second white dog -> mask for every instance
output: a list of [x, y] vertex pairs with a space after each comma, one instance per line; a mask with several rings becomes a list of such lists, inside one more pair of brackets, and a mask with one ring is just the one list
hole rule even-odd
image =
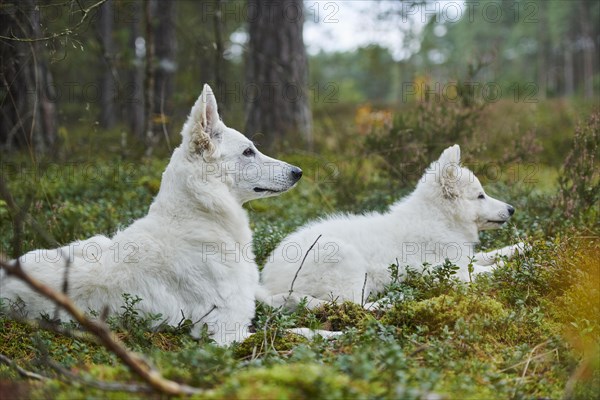
[[474, 274], [488, 271], [501, 255], [511, 257], [520, 245], [508, 246], [495, 252], [475, 254], [474, 249], [479, 240], [478, 232], [485, 229], [495, 229], [503, 225], [515, 211], [510, 205], [486, 195], [478, 179], [467, 169], [460, 166], [460, 147], [455, 145], [445, 150], [439, 159], [428, 168], [412, 194], [394, 204], [386, 214], [372, 213], [365, 215], [338, 215], [309, 224], [288, 237], [277, 247], [262, 271], [262, 282], [271, 295], [265, 300], [273, 306], [294, 306], [305, 297], [310, 308], [329, 300], [351, 301], [364, 305], [369, 295], [382, 292], [391, 279], [389, 265], [398, 262], [401, 274], [406, 266], [418, 268], [425, 264], [440, 265], [447, 259], [460, 267], [457, 275], [464, 280], [469, 280], [468, 264], [475, 257]]

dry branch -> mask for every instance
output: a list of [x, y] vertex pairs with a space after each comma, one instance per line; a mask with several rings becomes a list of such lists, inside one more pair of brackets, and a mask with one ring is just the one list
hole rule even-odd
[[313, 248], [321, 237], [321, 233], [315, 240], [309, 248], [305, 254], [299, 267], [295, 274], [295, 275], [291, 283], [290, 289], [289, 291], [288, 298], [285, 300], [289, 299], [293, 292], [293, 288], [296, 280], [303, 266], [308, 255]]
[[72, 34], [84, 24], [88, 20], [91, 13], [93, 11], [100, 7], [104, 3], [108, 0], [101, 0], [96, 3], [86, 8], [81, 8], [80, 10], [82, 14], [80, 21], [72, 27], [66, 28], [62, 31], [47, 36], [36, 38], [26, 38], [18, 37], [13, 34], [13, 36], [0, 36], [0, 40], [7, 40], [21, 42], [36, 42], [52, 40], [54, 39]]
[[22, 376], [29, 379], [42, 380], [47, 380], [48, 378], [44, 376], [24, 369], [18, 365], [13, 360], [6, 356], [0, 353], [0, 362], [12, 367]]
[[361, 294], [361, 306], [363, 306], [364, 308], [365, 302], [365, 290], [367, 282], [368, 277], [368, 273], [365, 273], [364, 281], [363, 284]]
[[157, 391], [172, 395], [187, 395], [203, 393], [203, 390], [185, 385], [166, 379], [144, 359], [139, 355], [128, 350], [112, 333], [104, 322], [88, 318], [74, 303], [69, 297], [62, 293], [53, 289], [27, 274], [20, 266], [18, 262], [13, 266], [4, 260], [0, 260], [0, 268], [4, 269], [8, 274], [21, 280], [34, 290], [51, 300], [64, 309], [83, 327], [96, 336], [105, 347], [114, 354], [137, 375], [145, 382]]
[[140, 384], [127, 384], [116, 382], [107, 382], [86, 378], [73, 373], [55, 361], [53, 360], [47, 360], [49, 365], [57, 372], [58, 372], [63, 381], [69, 382], [76, 381], [84, 385], [105, 391], [116, 391], [134, 393], [151, 393], [154, 389], [148, 385]]
[[[85, 378], [73, 373], [55, 361], [48, 358], [46, 361], [48, 365], [59, 373], [59, 379], [60, 379], [68, 383], [74, 381], [76, 381], [84, 385], [96, 388], [105, 391], [116, 391], [134, 393], [151, 393], [154, 389], [148, 385], [140, 384], [126, 384], [115, 382], [105, 382], [87, 378]], [[51, 379], [50, 377], [29, 371], [21, 367], [13, 360], [3, 354], [0, 354], [0, 363], [3, 363], [13, 368], [24, 378], [45, 381]]]

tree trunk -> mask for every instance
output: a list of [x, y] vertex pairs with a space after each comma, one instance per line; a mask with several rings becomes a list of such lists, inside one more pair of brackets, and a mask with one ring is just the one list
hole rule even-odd
[[[144, 111], [144, 70], [145, 44], [141, 28], [141, 18], [131, 18], [129, 23], [130, 37], [130, 48], [134, 51], [131, 59], [132, 65], [128, 84], [124, 88], [123, 98], [128, 102], [130, 127], [133, 134], [142, 141], [145, 135], [144, 126], [145, 122]], [[140, 0], [134, 0], [130, 5], [132, 15], [142, 16], [142, 9]]]
[[548, 71], [548, 67], [552, 64], [549, 62], [548, 51], [548, 33], [547, 24], [548, 24], [546, 11], [544, 7], [539, 7], [538, 39], [537, 60], [537, 72], [538, 94], [540, 100], [546, 99], [547, 95]]
[[145, 26], [146, 33], [145, 38], [145, 44], [146, 58], [144, 84], [144, 90], [145, 100], [144, 104], [145, 124], [144, 128], [146, 144], [146, 155], [150, 156], [156, 143], [156, 137], [154, 133], [154, 99], [155, 95], [154, 90], [155, 81], [154, 66], [155, 53], [154, 32], [154, 18], [156, 7], [156, 0], [145, 0], [144, 4]]
[[593, 98], [594, 57], [596, 55], [591, 23], [590, 19], [591, 9], [591, 4], [587, 1], [581, 1], [579, 5], [580, 7], [581, 26], [582, 32], [583, 54], [583, 75], [584, 97], [589, 98]]
[[564, 59], [564, 80], [565, 82], [564, 95], [569, 97], [573, 95], [575, 90], [574, 79], [574, 74], [573, 53], [571, 47], [571, 40], [565, 42]]
[[246, 134], [252, 136], [259, 132], [264, 134], [266, 144], [272, 147], [281, 145], [284, 140], [289, 141], [299, 137], [310, 145], [312, 141], [311, 132], [311, 114], [307, 86], [308, 75], [307, 66], [307, 58], [303, 38], [304, 9], [302, 0], [283, 0], [275, 2], [268, 2], [256, 0], [248, 0], [249, 42], [249, 50], [247, 56], [247, 83], [243, 91], [246, 104]]
[[[18, 147], [28, 147], [32, 150], [42, 152], [54, 146], [57, 140], [57, 117], [53, 82], [51, 73], [48, 67], [44, 45], [38, 42], [0, 41], [0, 145], [7, 148]], [[0, 34], [4, 36], [14, 35], [26, 38], [40, 37], [40, 13], [32, 0], [24, 0], [0, 15]]]
[[215, 75], [216, 85], [217, 101], [221, 100], [218, 105], [221, 117], [223, 118], [226, 113], [225, 90], [225, 78], [226, 73], [225, 69], [226, 65], [223, 55], [224, 51], [223, 34], [223, 17], [222, 13], [223, 9], [223, 0], [215, 0], [215, 11], [213, 19], [214, 26], [215, 48]]
[[101, 104], [100, 117], [100, 126], [105, 129], [110, 129], [114, 127], [116, 123], [115, 90], [116, 86], [116, 70], [114, 66], [114, 45], [113, 34], [114, 8], [113, 0], [109, 0], [100, 7], [97, 29], [102, 53], [106, 65], [102, 72], [100, 80], [100, 100]]
[[159, 11], [156, 15], [157, 22], [154, 35], [156, 52], [157, 67], [155, 72], [154, 99], [154, 115], [159, 117], [155, 119], [154, 132], [155, 137], [164, 134], [168, 142], [167, 128], [172, 110], [172, 97], [174, 85], [173, 77], [177, 67], [176, 62], [177, 43], [175, 30], [176, 8], [176, 1], [161, 1]]

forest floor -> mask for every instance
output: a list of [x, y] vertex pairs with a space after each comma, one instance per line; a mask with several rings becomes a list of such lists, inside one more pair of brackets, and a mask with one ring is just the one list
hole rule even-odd
[[[513, 205], [518, 210], [506, 228], [481, 234], [481, 249], [493, 249], [522, 240], [530, 244], [531, 250], [467, 284], [454, 279], [452, 265], [416, 270], [393, 281], [385, 294], [395, 302], [389, 310], [367, 311], [351, 303], [335, 303], [312, 311], [302, 308], [292, 313], [258, 304], [254, 327], [257, 333], [244, 343], [219, 348], [207, 338], [193, 340], [185, 326], [149, 330], [150, 320], [136, 311], [136, 298], [125, 298], [122, 315], [109, 318], [110, 326], [130, 349], [142, 353], [169, 379], [208, 390], [200, 398], [254, 398], [525, 399], [596, 399], [600, 394], [600, 216], [598, 206], [598, 159], [585, 163], [598, 154], [599, 138], [598, 109], [594, 117], [579, 114], [577, 105], [554, 102], [512, 114], [513, 123], [503, 125], [509, 105], [496, 104], [472, 130], [474, 135], [487, 134], [486, 141], [463, 137], [436, 137], [438, 147], [427, 148], [415, 164], [436, 159], [439, 148], [457, 141], [470, 161], [494, 163], [496, 173], [487, 173], [481, 165], [474, 167], [489, 194]], [[349, 117], [316, 116], [315, 129], [323, 133], [318, 152], [284, 152], [278, 157], [303, 168], [305, 177], [295, 189], [279, 197], [250, 202], [247, 206], [254, 235], [254, 247], [259, 265], [285, 236], [306, 222], [333, 212], [381, 211], [413, 188], [416, 171], [394, 169], [394, 160], [403, 160], [404, 153], [382, 154], [389, 141], [406, 139], [407, 146], [418, 142], [405, 127], [416, 122], [392, 118], [389, 128], [375, 116], [366, 133], [360, 131], [365, 117], [358, 113]], [[149, 160], [130, 153], [108, 135], [100, 138], [77, 135], [63, 138], [67, 150], [53, 159], [31, 161], [27, 154], [3, 155], [2, 172], [14, 197], [51, 236], [63, 243], [101, 233], [110, 234], [145, 214], [159, 186], [161, 173], [168, 161], [167, 151]], [[12, 365], [0, 363], [0, 392], [2, 398], [160, 398], [159, 394], [135, 393], [95, 388], [93, 382], [140, 382], [114, 355], [83, 334], [60, 334], [39, 324], [13, 319], [0, 307], [0, 352], [21, 367], [48, 377], [40, 381], [23, 378]], [[285, 332], [296, 325], [345, 331], [344, 335], [334, 340], [307, 340]], [[4, 254], [12, 254], [11, 216], [6, 202], [0, 200], [0, 248]], [[44, 239], [26, 224], [21, 243], [22, 251], [48, 246]], [[325, 136], [332, 125], [339, 131]], [[77, 326], [62, 326], [75, 333]]]

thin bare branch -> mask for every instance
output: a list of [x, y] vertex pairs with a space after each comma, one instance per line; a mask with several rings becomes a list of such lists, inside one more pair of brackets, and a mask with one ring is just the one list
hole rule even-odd
[[361, 295], [361, 306], [364, 306], [365, 304], [365, 290], [367, 282], [368, 274], [369, 273], [365, 273], [365, 276], [362, 288]]
[[[42, 319], [34, 320], [25, 318], [10, 311], [8, 314], [12, 320], [26, 326], [33, 331], [45, 330], [51, 332], [77, 340], [96, 345], [102, 345], [102, 344], [97, 337], [85, 331], [62, 326], [62, 324], [58, 324], [54, 321]], [[3, 260], [3, 255], [0, 253], [0, 260]]]
[[1, 260], [0, 265], [8, 274], [21, 280], [34, 290], [62, 307], [84, 328], [96, 336], [105, 347], [114, 354], [137, 375], [145, 382], [157, 391], [172, 395], [188, 395], [206, 393], [202, 389], [191, 387], [166, 379], [143, 358], [139, 355], [128, 350], [112, 333], [105, 323], [101, 321], [89, 319], [74, 303], [71, 299], [64, 294], [53, 289], [27, 274], [20, 266], [18, 261], [15, 266]]
[[293, 292], [293, 287], [298, 276], [303, 266], [308, 255], [313, 248], [321, 237], [323, 235], [319, 235], [309, 248], [307, 252], [306, 252], [300, 265], [297, 271], [296, 272], [291, 284], [287, 300], [286, 298], [286, 302], [292, 294]]
[[[58, 378], [66, 382], [76, 381], [84, 385], [96, 388], [105, 391], [116, 391], [134, 393], [149, 393], [153, 392], [153, 388], [147, 385], [139, 384], [126, 384], [115, 382], [105, 382], [83, 377], [73, 373], [52, 359], [46, 360], [47, 364], [60, 374]], [[26, 370], [18, 365], [15, 361], [3, 354], [0, 354], [0, 363], [3, 363], [15, 369], [22, 377], [35, 380], [44, 381], [51, 379], [50, 377]]]
[[15, 369], [22, 377], [30, 379], [39, 380], [46, 380], [50, 378], [44, 376], [24, 369], [15, 363], [16, 362], [3, 354], [0, 354], [0, 362], [5, 364]]
[[172, 151], [172, 147], [170, 141], [168, 132], [166, 124], [166, 117], [164, 105], [165, 95], [165, 88], [166, 82], [164, 79], [161, 87], [160, 104], [161, 122], [163, 134], [164, 135], [168, 150], [171, 152]]
[[531, 361], [551, 353], [555, 350], [552, 350], [542, 354], [534, 355], [537, 350], [542, 347], [549, 343], [551, 341], [544, 341], [533, 348], [528, 354], [527, 359], [521, 361], [517, 363], [503, 369], [498, 372], [505, 372], [515, 368], [524, 364], [526, 365], [522, 376], [524, 376], [529, 364]]
[[117, 391], [133, 393], [151, 393], [154, 389], [148, 385], [140, 384], [126, 384], [118, 382], [106, 382], [84, 377], [73, 373], [55, 361], [48, 358], [47, 362], [55, 371], [61, 375], [61, 379], [67, 382], [76, 381], [84, 385], [106, 391]]
[[21, 42], [35, 42], [46, 41], [55, 39], [69, 35], [74, 33], [86, 22], [93, 11], [98, 8], [108, 0], [101, 0], [96, 3], [86, 8], [81, 8], [82, 15], [80, 21], [73, 26], [66, 28], [62, 31], [47, 36], [36, 38], [25, 38], [14, 36], [0, 36], [0, 40], [5, 40]]
[[[69, 274], [71, 263], [71, 259], [70, 255], [66, 255], [62, 249], [60, 250], [61, 256], [62, 258], [66, 260], [65, 265], [64, 276], [63, 274], [62, 293], [67, 296], [68, 296], [69, 281]], [[59, 319], [59, 307], [60, 306], [56, 305], [54, 316], [55, 319]]]

